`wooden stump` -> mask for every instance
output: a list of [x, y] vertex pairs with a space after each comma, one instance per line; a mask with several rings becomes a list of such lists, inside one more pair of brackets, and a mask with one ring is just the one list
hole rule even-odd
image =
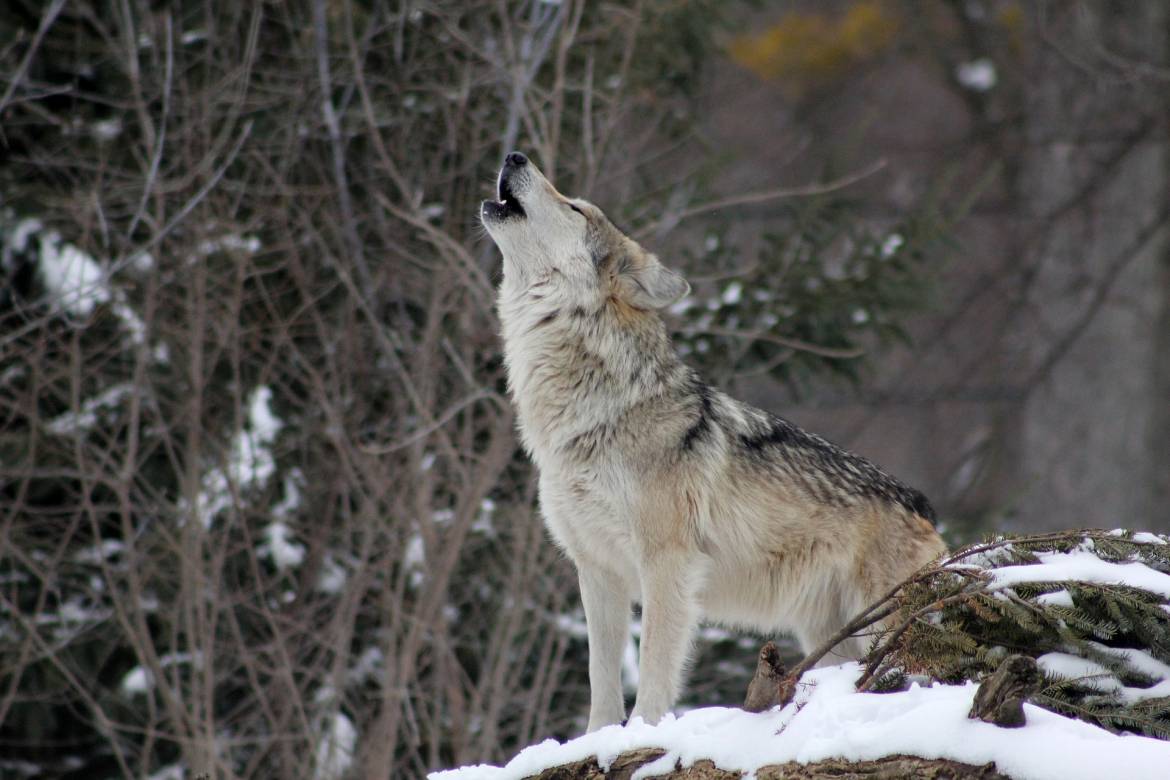
[[761, 712], [778, 705], [782, 706], [791, 701], [795, 690], [795, 680], [790, 679], [780, 659], [778, 650], [773, 642], [769, 641], [760, 650], [756, 671], [748, 687], [743, 707], [747, 712]]
[[1004, 727], [1013, 728], [1025, 725], [1023, 702], [1038, 688], [1041, 677], [1035, 660], [1027, 655], [1012, 655], [1005, 659], [997, 670], [981, 682], [974, 698], [969, 717]]

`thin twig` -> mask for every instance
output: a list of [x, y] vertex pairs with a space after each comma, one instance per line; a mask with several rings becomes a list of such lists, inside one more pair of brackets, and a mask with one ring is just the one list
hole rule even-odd
[[875, 174], [885, 168], [887, 163], [884, 159], [880, 159], [865, 168], [830, 181], [790, 188], [781, 188], [761, 191], [720, 199], [685, 209], [676, 214], [669, 214], [664, 218], [640, 227], [634, 234], [634, 238], [640, 238], [655, 232], [662, 228], [667, 229], [672, 228], [684, 219], [734, 206], [752, 204], [785, 198], [814, 196], [841, 190]]
[[16, 89], [20, 86], [23, 81], [29, 66], [38, 49], [44, 37], [65, 4], [65, 0], [53, 0], [43, 15], [27, 51], [16, 71], [11, 78], [8, 88], [0, 99], [0, 115], [2, 115]]

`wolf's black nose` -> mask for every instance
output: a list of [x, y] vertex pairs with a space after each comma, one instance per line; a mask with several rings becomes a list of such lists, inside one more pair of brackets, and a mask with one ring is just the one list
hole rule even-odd
[[505, 164], [515, 167], [522, 167], [528, 163], [527, 157], [521, 153], [517, 152], [513, 152], [506, 155], [505, 160]]

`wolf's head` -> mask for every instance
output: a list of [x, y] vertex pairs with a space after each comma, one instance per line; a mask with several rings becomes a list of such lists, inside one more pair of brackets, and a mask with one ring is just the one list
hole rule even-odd
[[662, 308], [687, 294], [690, 286], [680, 275], [664, 267], [658, 259], [616, 228], [597, 207], [586, 201], [563, 196], [524, 155], [514, 151], [507, 155], [497, 181], [498, 201], [483, 201], [480, 219], [503, 254], [505, 283], [525, 288], [536, 280], [559, 276], [583, 296], [617, 300], [639, 309]]

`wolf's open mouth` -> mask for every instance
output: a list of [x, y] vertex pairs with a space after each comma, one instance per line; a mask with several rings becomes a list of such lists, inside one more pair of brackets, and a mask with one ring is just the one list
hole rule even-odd
[[498, 219], [505, 219], [513, 217], [525, 217], [526, 213], [511, 187], [509, 172], [505, 171], [500, 176], [497, 188], [498, 201], [484, 201], [483, 208], [485, 215]]

